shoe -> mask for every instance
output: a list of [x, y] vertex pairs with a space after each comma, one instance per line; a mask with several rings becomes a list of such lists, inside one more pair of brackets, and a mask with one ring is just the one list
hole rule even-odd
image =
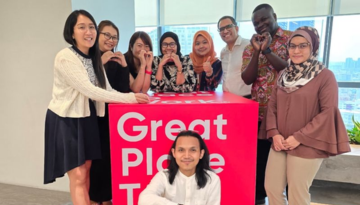
[[265, 199], [256, 199], [255, 205], [265, 205]]

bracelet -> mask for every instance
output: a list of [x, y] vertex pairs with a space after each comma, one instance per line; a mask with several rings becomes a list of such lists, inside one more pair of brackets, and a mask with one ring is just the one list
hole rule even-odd
[[177, 73], [182, 73], [182, 71], [177, 71]]
[[152, 71], [145, 70], [145, 73], [151, 75], [152, 75]]

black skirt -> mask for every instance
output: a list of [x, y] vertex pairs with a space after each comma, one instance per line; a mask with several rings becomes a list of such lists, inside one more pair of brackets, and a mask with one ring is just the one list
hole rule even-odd
[[91, 115], [89, 117], [79, 118], [67, 118], [61, 117], [50, 110], [47, 111], [45, 125], [45, 149], [44, 172], [44, 184], [52, 183], [58, 178], [64, 176], [65, 173], [84, 164], [86, 160], [101, 159], [101, 152], [99, 132], [95, 107], [93, 102], [89, 99], [90, 111]]

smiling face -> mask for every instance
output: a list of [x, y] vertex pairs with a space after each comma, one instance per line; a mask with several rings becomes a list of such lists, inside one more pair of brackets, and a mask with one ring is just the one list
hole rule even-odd
[[210, 49], [210, 44], [206, 38], [205, 38], [201, 35], [200, 35], [196, 38], [195, 42], [195, 46], [194, 47], [196, 54], [200, 56], [204, 56], [209, 53]]
[[188, 136], [182, 136], [177, 139], [175, 148], [172, 149], [172, 153], [181, 172], [182, 173], [187, 176], [191, 176], [195, 173], [197, 164], [198, 164], [200, 159], [202, 158], [204, 154], [204, 150], [201, 150], [199, 141], [196, 137]]
[[276, 31], [278, 26], [277, 25], [277, 19], [276, 15], [271, 9], [263, 8], [253, 13], [252, 17], [252, 21], [256, 32], [259, 34], [263, 34], [264, 32], [268, 32], [273, 35]]
[[[117, 45], [118, 41], [118, 34], [116, 30], [116, 29], [111, 26], [106, 26], [100, 31], [98, 32], [100, 33], [99, 40], [99, 47], [102, 52], [113, 50], [113, 48]], [[109, 40], [108, 36], [112, 37]]]
[[177, 51], [177, 45], [174, 39], [170, 37], [166, 37], [168, 38], [165, 38], [161, 44], [161, 50], [163, 55], [173, 53], [175, 53], [176, 55]]
[[289, 52], [289, 56], [291, 60], [294, 64], [299, 64], [304, 62], [310, 58], [311, 51], [309, 43], [304, 37], [300, 36], [296, 36], [292, 38], [289, 44], [288, 50]]
[[146, 52], [150, 51], [150, 46], [145, 44], [141, 38], [137, 38], [137, 39], [134, 44], [132, 48], [133, 56], [137, 58], [141, 51], [141, 50], [145, 50]]
[[220, 35], [223, 41], [228, 44], [231, 44], [235, 42], [238, 36], [238, 30], [239, 28], [235, 25], [233, 25], [233, 23], [229, 18], [225, 18], [219, 22], [219, 29], [224, 28], [220, 33]]
[[77, 19], [77, 21], [74, 27], [74, 31], [72, 36], [76, 43], [76, 47], [85, 54], [89, 54], [89, 49], [94, 45], [96, 38], [97, 34], [96, 30], [95, 25], [89, 18], [83, 15], [79, 15]]

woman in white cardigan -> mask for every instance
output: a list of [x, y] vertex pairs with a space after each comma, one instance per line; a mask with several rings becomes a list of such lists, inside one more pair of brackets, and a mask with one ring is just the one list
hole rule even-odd
[[98, 45], [98, 34], [96, 24], [94, 18], [87, 12], [83, 10], [77, 10], [72, 12], [66, 21], [64, 29], [64, 39], [73, 46], [60, 51], [55, 58], [54, 69], [54, 80], [52, 98], [47, 111], [45, 126], [45, 146], [44, 179], [45, 184], [54, 182], [56, 178], [61, 177], [67, 172], [70, 182], [70, 191], [73, 203], [77, 205], [90, 204], [88, 192], [89, 188], [89, 170], [91, 166], [91, 160], [101, 158], [99, 135], [97, 120], [97, 116], [104, 116], [105, 110], [105, 102], [122, 103], [147, 103], [149, 100], [147, 95], [141, 94], [125, 93], [120, 93], [112, 89], [108, 82], [102, 65], [100, 51]]

